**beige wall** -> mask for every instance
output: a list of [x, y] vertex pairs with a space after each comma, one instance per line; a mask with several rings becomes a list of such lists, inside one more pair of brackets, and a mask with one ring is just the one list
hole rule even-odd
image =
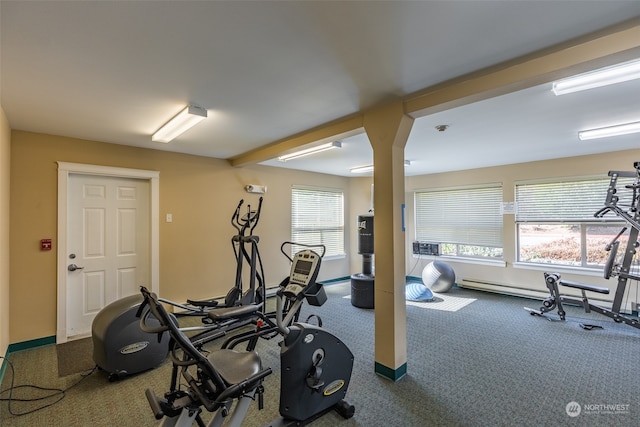
[[[347, 276], [361, 271], [361, 256], [357, 254], [356, 216], [369, 211], [372, 177], [348, 178], [259, 166], [233, 168], [222, 160], [10, 130], [4, 114], [0, 121], [0, 201], [0, 253], [7, 254], [0, 257], [0, 352], [10, 343], [56, 335], [56, 309], [57, 161], [160, 171], [160, 292], [164, 297], [178, 301], [224, 295], [233, 284], [235, 269], [230, 239], [235, 231], [230, 224], [230, 216], [241, 197], [248, 203], [257, 203], [258, 196], [246, 193], [243, 186], [249, 183], [268, 186], [262, 218], [255, 233], [259, 235], [267, 285], [276, 285], [288, 272], [288, 264], [279, 252], [279, 245], [290, 236], [290, 189], [293, 184], [338, 188], [345, 191], [346, 259], [324, 261], [321, 280]], [[415, 234], [413, 223], [413, 192], [418, 189], [447, 187], [492, 182], [503, 183], [505, 201], [513, 201], [514, 182], [522, 180], [606, 174], [607, 170], [631, 170], [633, 160], [640, 160], [640, 150], [612, 153], [406, 178], [406, 211], [407, 275], [419, 276], [428, 260], [417, 260], [411, 256], [411, 243]], [[542, 270], [515, 268], [515, 225], [511, 214], [504, 217], [504, 248], [506, 267], [497, 267], [451, 261], [459, 279], [474, 279], [545, 292]], [[594, 274], [563, 274], [564, 278], [609, 286], [613, 284]], [[38, 249], [41, 238], [54, 238], [54, 251], [44, 253]], [[9, 184], [9, 157], [11, 161], [10, 210], [6, 188]], [[173, 223], [164, 222], [165, 213], [173, 213]], [[12, 233], [8, 238], [8, 216], [10, 211]], [[7, 298], [14, 309], [8, 314]]]
[[10, 260], [9, 231], [10, 232], [9, 222], [10, 212], [9, 208], [10, 190], [10, 153], [11, 131], [3, 109], [0, 106], [0, 355], [4, 356], [10, 342], [9, 324], [10, 322], [9, 300], [10, 296], [10, 276], [9, 272]]
[[[160, 292], [163, 297], [178, 301], [224, 295], [234, 283], [235, 261], [230, 240], [235, 231], [230, 224], [230, 218], [239, 200], [244, 197], [246, 203], [257, 204], [258, 196], [244, 192], [244, 186], [249, 183], [269, 186], [264, 198], [263, 213], [255, 233], [261, 237], [259, 245], [264, 264], [267, 285], [277, 285], [288, 273], [288, 262], [279, 251], [280, 243], [290, 238], [290, 188], [295, 184], [343, 189], [349, 207], [349, 178], [259, 166], [233, 168], [223, 160], [17, 131], [11, 133], [11, 191], [10, 208], [12, 231], [10, 239], [11, 260], [10, 315], [10, 342], [16, 342], [56, 335], [56, 307], [57, 161], [160, 171]], [[345, 259], [324, 261], [320, 280], [348, 276], [350, 263]], [[55, 249], [47, 253], [39, 250], [39, 240], [52, 237]], [[173, 223], [164, 222], [166, 213], [173, 213]], [[347, 226], [352, 222], [345, 218]]]
[[[411, 255], [411, 243], [415, 237], [415, 229], [413, 225], [414, 208], [413, 203], [413, 191], [421, 189], [450, 187], [501, 182], [504, 190], [503, 201], [514, 201], [515, 181], [600, 175], [605, 177], [609, 170], [633, 170], [633, 162], [640, 159], [640, 150], [630, 150], [617, 152], [511, 165], [413, 177], [408, 177], [406, 183], [407, 223], [409, 228], [407, 232], [407, 271], [409, 275], [420, 277], [422, 270], [431, 259], [418, 260]], [[447, 260], [454, 268], [458, 280], [479, 280], [519, 288], [546, 291], [542, 272], [551, 269], [514, 267], [516, 256], [515, 228], [514, 215], [505, 215], [503, 240], [506, 265], [501, 267], [464, 263]], [[575, 273], [561, 272], [562, 278], [615, 288], [616, 284], [613, 280], [605, 280], [600, 272], [596, 273], [580, 272]]]
[[[515, 181], [569, 177], [605, 175], [610, 170], [633, 170], [633, 162], [640, 159], [640, 149], [609, 153], [519, 164], [446, 173], [407, 177], [405, 181], [406, 227], [406, 275], [420, 277], [422, 270], [432, 259], [427, 257], [417, 258], [412, 257], [412, 243], [415, 238], [413, 194], [416, 190], [432, 188], [441, 188], [472, 185], [484, 183], [502, 183], [504, 191], [503, 201], [515, 201]], [[454, 267], [458, 279], [476, 280], [530, 290], [546, 292], [543, 276], [544, 267], [531, 268], [515, 267], [516, 255], [516, 247], [514, 215], [505, 215], [503, 233], [505, 266], [482, 265], [446, 260]], [[350, 206], [347, 220], [353, 225], [358, 215], [366, 213], [369, 208], [372, 177], [350, 178]], [[563, 278], [615, 288], [616, 284], [614, 280], [605, 280], [600, 272], [575, 272], [561, 271]], [[362, 257], [357, 254], [357, 228], [352, 226], [349, 232], [349, 237], [352, 243], [349, 270], [352, 274], [362, 271]]]

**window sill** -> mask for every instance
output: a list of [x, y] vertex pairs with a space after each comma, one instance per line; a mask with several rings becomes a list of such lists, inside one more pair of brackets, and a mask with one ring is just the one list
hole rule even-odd
[[578, 274], [587, 276], [602, 277], [603, 275], [603, 269], [597, 269], [581, 267], [574, 267], [565, 265], [549, 264], [540, 264], [521, 262], [517, 262], [513, 264], [514, 268], [549, 272], [550, 271], [571, 274]]
[[[481, 265], [500, 267], [505, 267], [507, 263], [503, 260], [493, 259], [486, 259], [472, 258], [449, 256], [445, 255], [437, 256], [427, 255], [434, 260], [440, 260], [459, 263]], [[417, 258], [428, 257], [415, 254], [413, 254], [413, 258]]]

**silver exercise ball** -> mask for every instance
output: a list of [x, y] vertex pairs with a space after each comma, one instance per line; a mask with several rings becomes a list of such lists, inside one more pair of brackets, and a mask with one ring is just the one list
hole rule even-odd
[[439, 293], [445, 293], [449, 291], [455, 282], [455, 272], [451, 266], [441, 261], [433, 261], [424, 268], [422, 272], [422, 278], [423, 284], [434, 292]]

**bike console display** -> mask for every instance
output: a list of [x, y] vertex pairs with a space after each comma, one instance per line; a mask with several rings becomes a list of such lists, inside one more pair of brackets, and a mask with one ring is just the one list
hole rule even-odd
[[317, 253], [311, 250], [302, 250], [294, 255], [292, 262], [290, 275], [288, 284], [282, 293], [289, 298], [302, 298], [305, 289], [315, 282], [319, 270], [321, 258]]

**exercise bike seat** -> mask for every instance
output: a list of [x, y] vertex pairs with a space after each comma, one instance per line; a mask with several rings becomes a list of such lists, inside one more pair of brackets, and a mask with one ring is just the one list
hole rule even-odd
[[213, 352], [207, 356], [207, 358], [225, 382], [231, 385], [237, 384], [250, 377], [256, 374], [262, 370], [261, 360], [259, 356], [256, 352], [240, 352], [228, 349], [221, 349]]
[[609, 294], [610, 291], [609, 288], [593, 285], [580, 283], [576, 282], [561, 280], [558, 284], [565, 286], [578, 289], [595, 292], [603, 294]]
[[207, 312], [208, 318], [216, 322], [230, 319], [239, 318], [243, 318], [254, 314], [260, 310], [260, 306], [256, 304], [251, 304], [247, 305], [243, 305], [231, 307], [226, 307]]

